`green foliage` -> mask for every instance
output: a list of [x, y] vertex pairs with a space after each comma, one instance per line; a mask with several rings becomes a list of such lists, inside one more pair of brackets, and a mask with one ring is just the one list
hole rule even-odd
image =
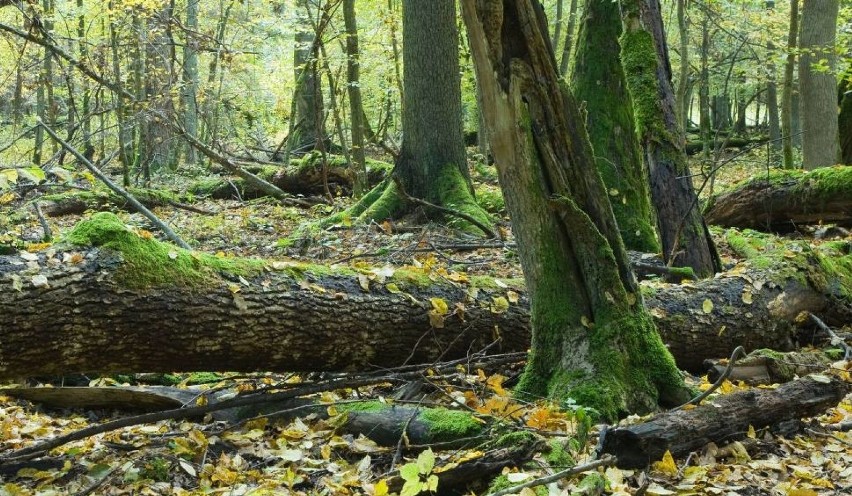
[[400, 467], [400, 477], [405, 481], [400, 496], [414, 496], [421, 493], [438, 491], [437, 490], [439, 480], [436, 474], [431, 474], [435, 466], [435, 456], [430, 448], [420, 453], [420, 454], [415, 462], [411, 462]]

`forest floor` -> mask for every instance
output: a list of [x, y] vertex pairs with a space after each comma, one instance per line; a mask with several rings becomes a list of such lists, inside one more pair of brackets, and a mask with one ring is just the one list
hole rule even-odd
[[[393, 393], [386, 384], [318, 393], [314, 399], [329, 406], [326, 415], [309, 414], [285, 419], [264, 416], [246, 421], [221, 420], [210, 416], [196, 420], [164, 420], [103, 433], [53, 449], [46, 465], [33, 464], [9, 473], [0, 463], [0, 496], [71, 494], [365, 494], [377, 496], [390, 493], [387, 483], [391, 470], [417, 463], [418, 452], [401, 441], [398, 446], [382, 447], [366, 437], [341, 433], [337, 428], [342, 412], [334, 404], [355, 399], [389, 401]], [[454, 232], [437, 224], [408, 222], [332, 227], [306, 243], [293, 243], [287, 238], [301, 223], [322, 218], [349, 204], [343, 197], [333, 206], [320, 205], [309, 209], [282, 206], [269, 198], [248, 201], [196, 199], [192, 206], [209, 212], [208, 216], [163, 206], [154, 212], [199, 251], [229, 256], [303, 260], [325, 264], [385, 266], [429, 266], [457, 273], [484, 274], [507, 279], [522, 277], [505, 212], [499, 221], [503, 241], [491, 242]], [[852, 433], [821, 434], [816, 430], [789, 438], [759, 430], [746, 435], [759, 441], [757, 450], [736, 449], [725, 459], [706, 449], [683, 460], [663, 460], [646, 472], [601, 468], [596, 479], [583, 474], [519, 494], [596, 494], [827, 495], [852, 493]], [[567, 451], [561, 462], [585, 463], [594, 457], [595, 431], [583, 436], [584, 416], [568, 406], [520, 403], [509, 392], [522, 364], [513, 364], [483, 369], [459, 369], [430, 383], [420, 404], [459, 408], [558, 440]], [[122, 410], [51, 407], [14, 398], [0, 391], [0, 455], [51, 437], [135, 413], [132, 407]], [[279, 374], [186, 374], [169, 376], [167, 382], [177, 388], [198, 392], [211, 389], [243, 392], [285, 383], [292, 384], [317, 377]], [[49, 249], [51, 243], [39, 243], [44, 230], [25, 204], [13, 199], [0, 206], [0, 219], [16, 219], [0, 226], [0, 235], [31, 241], [31, 249]], [[521, 466], [504, 469], [505, 481], [515, 485], [564, 469], [544, 454]], [[764, 160], [759, 154], [749, 154], [721, 169], [714, 187], [718, 190], [764, 169]], [[419, 465], [424, 476], [449, 465], [483, 456], [477, 450], [436, 450], [434, 461], [421, 455]], [[68, 378], [68, 383], [114, 387], [147, 383], [151, 375]], [[813, 421], [812, 426], [852, 421], [852, 396]], [[82, 217], [71, 215], [47, 219], [57, 240]], [[184, 188], [190, 179], [162, 175], [153, 186], [173, 190]], [[142, 215], [121, 213], [128, 224], [156, 232]], [[7, 386], [60, 384], [60, 378], [27, 379]], [[486, 494], [488, 481], [461, 490], [459, 494]], [[749, 386], [727, 382], [714, 394], [727, 394]], [[688, 377], [688, 381], [702, 389], [710, 387], [706, 378]], [[476, 177], [492, 190], [498, 189], [493, 178]], [[723, 259], [728, 266], [738, 262], [723, 247]], [[656, 280], [645, 284], [664, 285]]]

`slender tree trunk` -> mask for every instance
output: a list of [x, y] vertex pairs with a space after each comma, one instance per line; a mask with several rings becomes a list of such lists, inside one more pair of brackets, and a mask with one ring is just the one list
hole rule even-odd
[[[768, 59], [766, 67], [767, 81], [767, 89], [766, 93], [769, 136], [770, 142], [770, 162], [775, 163], [778, 161], [777, 154], [782, 148], [777, 90], [776, 73], [776, 67], [773, 61], [775, 45], [770, 38], [767, 43]], [[774, 0], [770, 0], [765, 2], [768, 10], [774, 9]]]
[[632, 106], [624, 73], [619, 60], [620, 48], [618, 40], [622, 30], [618, 4], [608, 0], [586, 0], [578, 38], [571, 86], [578, 101], [585, 102], [586, 122], [598, 169], [606, 185], [624, 244], [630, 249], [647, 252], [659, 252], [659, 246], [655, 231], [655, 215], [651, 206], [647, 172], [634, 128], [635, 124]]
[[557, 0], [556, 7], [555, 27], [551, 44], [555, 52], [558, 48], [561, 40], [561, 35], [563, 19], [563, 14], [564, 0]]
[[[192, 138], [198, 138], [198, 110], [197, 103], [198, 69], [198, 60], [196, 34], [198, 30], [198, 18], [199, 0], [187, 0], [186, 23], [186, 40], [184, 45], [182, 78], [183, 82], [183, 90], [181, 94], [184, 115], [183, 120], [184, 131]], [[197, 161], [196, 149], [192, 146], [186, 145], [186, 159], [191, 164]]]
[[689, 103], [688, 96], [689, 74], [689, 49], [688, 26], [686, 11], [686, 0], [677, 0], [677, 14], [679, 33], [680, 67], [678, 84], [676, 92], [676, 101], [678, 116], [678, 122], [685, 137], [689, 123], [688, 108]]
[[852, 67], [846, 69], [847, 70], [839, 85], [838, 89], [840, 104], [839, 125], [839, 129], [841, 153], [840, 163], [848, 165], [852, 165]]
[[[660, 403], [675, 403], [688, 396], [673, 361], [660, 340], [640, 300], [603, 182], [599, 175], [577, 102], [560, 81], [541, 6], [533, 0], [462, 0], [463, 10], [482, 94], [484, 112], [496, 165], [511, 217], [532, 306], [533, 342], [529, 360], [518, 389], [533, 398], [548, 397], [558, 401], [571, 399], [596, 409], [604, 418], [613, 419], [631, 411], [650, 411]], [[655, 364], [653, 371], [643, 365], [649, 361]]]
[[803, 138], [803, 163], [805, 170], [837, 164], [839, 151], [837, 110], [835, 38], [839, 5], [839, 0], [808, 0], [803, 2], [799, 68], [799, 83], [801, 99]]
[[626, 0], [621, 4], [624, 32], [621, 38], [622, 62], [633, 104], [637, 131], [644, 150], [650, 176], [652, 202], [656, 209], [664, 258], [669, 265], [691, 267], [698, 277], [708, 277], [719, 270], [721, 265], [713, 243], [702, 217], [681, 142], [671, 84], [671, 73], [658, 0]]
[[[133, 164], [133, 128], [126, 98], [121, 92], [113, 92], [113, 97], [116, 103], [116, 119], [118, 127], [119, 157], [123, 173], [123, 183], [125, 187], [130, 186], [130, 169]], [[118, 84], [122, 84], [122, 74], [120, 44], [115, 15], [113, 2], [109, 2], [108, 7], [111, 12], [109, 27], [111, 62], [113, 73], [113, 78]]]
[[700, 135], [702, 143], [702, 159], [705, 165], [710, 162], [711, 154], [711, 145], [712, 141], [711, 132], [710, 100], [709, 61], [710, 40], [709, 29], [709, 14], [706, 9], [703, 12], [701, 26], [702, 39], [700, 59], [699, 102], [699, 119]]
[[793, 144], [793, 115], [793, 102], [794, 74], [796, 57], [795, 50], [797, 45], [798, 25], [798, 0], [790, 0], [790, 16], [787, 43], [787, 51], [782, 92], [781, 127], [783, 155], [783, 167], [789, 169], [794, 168]]
[[[86, 77], [82, 77], [80, 82], [82, 89], [80, 127], [82, 131], [83, 143], [83, 152], [87, 159], [91, 160], [95, 152], [91, 136], [91, 85], [90, 80]], [[86, 22], [83, 8], [84, 4], [83, 0], [77, 0], [76, 5], [79, 12], [77, 19], [78, 50], [81, 62], [88, 63], [88, 50], [86, 42]]]
[[[560, 67], [559, 69], [562, 76], [567, 76], [571, 57], [571, 53], [574, 42], [574, 35], [577, 16], [578, 0], [571, 0], [569, 8], [568, 19], [568, 23], [566, 29], [566, 34], [561, 57]], [[552, 49], [556, 50], [559, 45], [554, 45]]]
[[355, 7], [355, 0], [343, 0], [344, 19], [346, 31], [347, 75], [347, 89], [350, 111], [353, 168], [355, 173], [354, 193], [357, 198], [366, 193], [368, 186], [364, 142], [364, 113], [360, 85], [360, 56]]

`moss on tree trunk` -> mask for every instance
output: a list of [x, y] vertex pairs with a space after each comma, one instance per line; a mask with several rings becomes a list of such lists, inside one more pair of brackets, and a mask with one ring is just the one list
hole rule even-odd
[[628, 249], [647, 252], [656, 252], [660, 250], [655, 231], [655, 217], [650, 201], [647, 170], [641, 156], [639, 144], [634, 129], [633, 113], [624, 73], [619, 60], [620, 47], [618, 41], [622, 30], [618, 4], [609, 0], [589, 0], [586, 4], [578, 40], [575, 64], [572, 74], [572, 89], [578, 100], [585, 102], [586, 121], [598, 169], [606, 185], [623, 240]]
[[674, 404], [689, 397], [673, 359], [663, 345], [640, 299], [602, 179], [599, 175], [577, 102], [560, 83], [555, 60], [547, 36], [546, 24], [538, 3], [530, 0], [508, 0], [492, 2], [463, 1], [463, 11], [482, 95], [482, 105], [497, 169], [518, 244], [520, 258], [531, 299], [532, 351], [518, 391], [532, 398], [548, 397], [558, 401], [574, 400], [596, 409], [604, 418], [613, 419], [632, 411], [648, 412], [660, 404]]

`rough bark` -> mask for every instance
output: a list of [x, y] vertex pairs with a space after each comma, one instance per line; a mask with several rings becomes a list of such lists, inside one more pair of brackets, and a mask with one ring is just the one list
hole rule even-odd
[[404, 0], [403, 5], [403, 47], [405, 94], [403, 117], [404, 136], [396, 171], [408, 194], [437, 204], [443, 203], [434, 179], [443, 175], [443, 169], [450, 165], [456, 168], [469, 181], [462, 126], [461, 83], [458, 56], [458, 31], [456, 23], [455, 0], [434, 0], [427, 2], [415, 0]]
[[726, 442], [744, 437], [751, 427], [757, 429], [800, 418], [815, 416], [838, 404], [850, 390], [849, 384], [836, 378], [822, 378], [818, 380], [807, 377], [785, 384], [774, 390], [756, 389], [725, 395], [691, 410], [682, 410], [661, 414], [648, 422], [624, 428], [606, 430], [601, 441], [602, 452], [613, 454], [619, 468], [646, 468], [651, 462], [661, 459], [667, 450], [675, 457], [685, 456], [710, 442]]
[[634, 107], [637, 131], [644, 150], [650, 176], [652, 202], [656, 210], [664, 257], [674, 265], [692, 267], [698, 277], [708, 277], [720, 269], [719, 259], [698, 207], [698, 201], [681, 143], [671, 82], [671, 73], [658, 0], [631, 0], [622, 4], [624, 31], [620, 41], [622, 49], [622, 61]]
[[840, 166], [806, 172], [787, 170], [754, 177], [711, 199], [706, 214], [707, 222], [715, 225], [781, 232], [789, 232], [807, 224], [834, 223], [843, 226], [852, 226], [852, 167]]
[[608, 191], [621, 236], [628, 249], [647, 252], [658, 252], [659, 248], [655, 230], [655, 215], [651, 206], [647, 171], [642, 160], [640, 147], [634, 129], [634, 117], [624, 73], [618, 58], [620, 51], [618, 40], [622, 30], [618, 4], [608, 0], [588, 0], [585, 5], [583, 18], [579, 33], [572, 77], [572, 88], [578, 100], [585, 103], [587, 129], [595, 155], [595, 162]]
[[318, 121], [318, 108], [321, 103], [317, 101], [317, 95], [323, 95], [317, 88], [322, 83], [316, 76], [316, 60], [313, 52], [315, 33], [311, 24], [309, 4], [306, 0], [298, 0], [296, 8], [298, 24], [295, 36], [294, 53], [295, 79], [298, 83], [294, 97], [296, 101], [296, 114], [290, 117], [297, 119], [296, 124], [295, 136], [291, 137], [292, 142], [287, 145], [289, 150], [302, 152], [314, 149], [320, 137], [319, 132], [322, 123]]
[[[97, 238], [100, 249], [79, 248], [79, 258], [72, 251], [44, 252], [32, 261], [16, 255], [0, 258], [0, 378], [80, 372], [275, 370], [352, 370], [461, 357], [498, 339], [501, 351], [525, 351], [531, 343], [527, 292], [513, 283], [508, 290], [453, 283], [429, 274], [400, 270], [382, 285], [372, 271], [360, 274], [369, 279], [369, 291], [364, 291], [357, 272], [334, 273], [327, 268], [272, 262], [251, 264], [253, 274], [243, 269], [245, 284], [239, 280], [240, 265], [230, 266], [215, 258], [194, 254], [136, 235], [115, 218]], [[852, 266], [852, 255], [804, 253], [795, 259], [779, 255], [711, 280], [655, 290], [644, 298], [660, 333], [681, 367], [696, 371], [707, 358], [726, 356], [739, 344], [750, 350], [760, 348], [791, 350], [796, 329], [793, 320], [800, 311], [814, 312], [830, 324], [852, 320], [852, 303], [839, 286], [849, 275], [829, 272], [825, 261]], [[442, 298], [455, 313], [437, 318], [429, 298]], [[520, 295], [518, 302], [504, 307], [495, 298], [513, 299], [509, 289]], [[32, 277], [38, 275], [46, 277], [47, 287]], [[153, 253], [153, 258], [137, 259], [140, 253]], [[121, 239], [125, 253], [113, 250]], [[705, 300], [710, 300], [714, 307], [705, 312]], [[195, 271], [178, 270], [188, 264]], [[444, 325], [431, 328], [430, 321]]]
[[803, 3], [802, 12], [799, 67], [799, 81], [803, 136], [803, 167], [808, 169], [836, 165], [838, 158], [838, 131], [836, 85], [836, 70], [835, 37], [839, 4], [839, 0], [809, 0]]
[[[183, 108], [183, 125], [186, 133], [193, 138], [198, 137], [198, 109], [196, 97], [199, 78], [198, 71], [198, 40], [194, 39], [198, 28], [199, 0], [188, 0], [186, 11], [186, 42], [184, 47], [182, 77], [183, 85], [181, 93], [181, 97]], [[195, 147], [187, 145], [187, 161], [194, 164], [197, 160]]]
[[519, 248], [519, 256], [530, 294], [533, 337], [529, 362], [517, 388], [521, 393], [560, 401], [570, 398], [597, 409], [607, 419], [632, 411], [647, 411], [667, 403], [677, 402], [685, 391], [671, 357], [662, 345], [636, 293], [637, 289], [603, 181], [599, 175], [577, 100], [559, 81], [558, 70], [539, 3], [531, 0], [501, 1], [465, 0], [462, 7], [482, 95], [482, 104], [495, 163]]
[[[750, 385], [768, 385], [788, 382], [800, 377], [826, 370], [834, 360], [821, 350], [781, 353], [764, 349], [753, 352], [741, 360], [736, 361], [727, 379], [732, 382], [743, 381]], [[727, 361], [708, 361], [708, 381], [715, 382], [723, 374], [728, 367]]]

